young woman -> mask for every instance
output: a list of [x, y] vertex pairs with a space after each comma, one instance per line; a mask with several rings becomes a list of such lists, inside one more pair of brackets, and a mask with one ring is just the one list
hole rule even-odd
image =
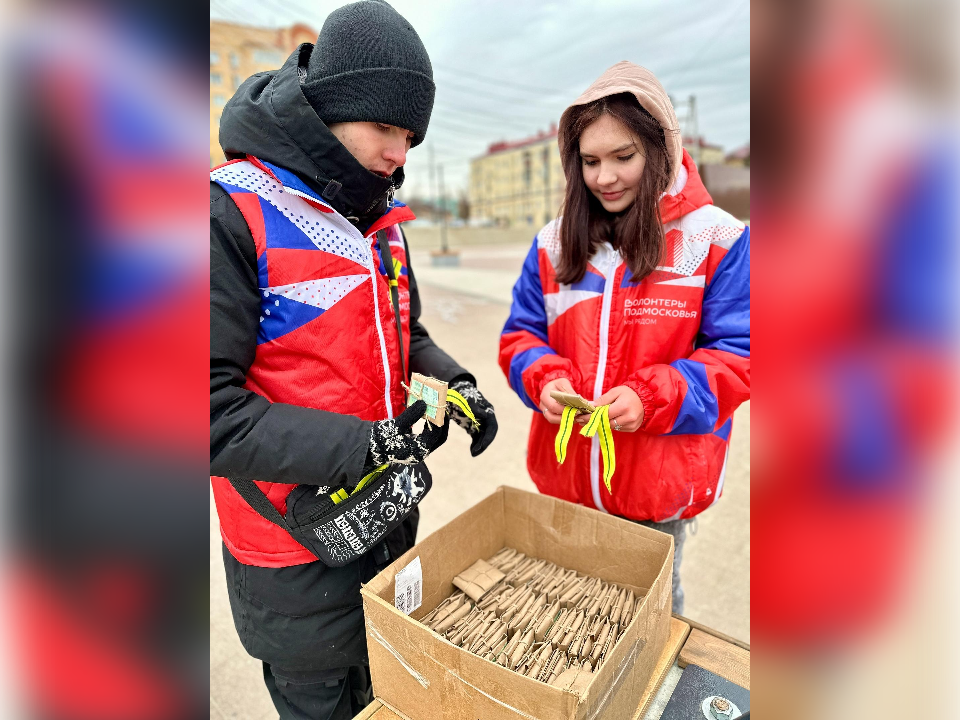
[[[683, 150], [676, 117], [666, 92], [650, 71], [623, 61], [608, 70], [562, 114], [558, 137], [567, 185], [561, 216], [539, 231], [513, 292], [512, 310], [501, 337], [499, 362], [513, 389], [534, 412], [528, 446], [528, 470], [539, 491], [650, 525], [675, 536], [673, 612], [683, 612], [683, 598], [678, 571], [686, 523], [721, 496], [733, 411], [749, 397], [749, 227], [713, 205], [690, 156]], [[597, 406], [607, 406], [613, 449], [597, 435], [570, 434], [562, 465], [557, 437], [564, 407], [551, 397], [553, 390], [579, 394]]]

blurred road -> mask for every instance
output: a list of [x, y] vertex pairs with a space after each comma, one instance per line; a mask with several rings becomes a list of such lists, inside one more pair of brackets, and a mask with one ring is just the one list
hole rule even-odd
[[[525, 468], [526, 441], [531, 413], [509, 388], [497, 364], [499, 334], [509, 312], [510, 293], [530, 244], [462, 248], [460, 268], [431, 268], [429, 251], [413, 249], [412, 265], [420, 286], [424, 310], [421, 319], [436, 342], [476, 376], [480, 389], [496, 408], [500, 432], [492, 447], [478, 458], [470, 458], [468, 435], [455, 426], [451, 428], [450, 439], [428, 461], [435, 479], [433, 489], [421, 505], [420, 538], [426, 536], [504, 484], [536, 492]], [[750, 640], [750, 534], [750, 416], [748, 403], [736, 412], [724, 491], [720, 502], [697, 519], [696, 534], [688, 537], [681, 570], [686, 594], [686, 616], [742, 640]], [[277, 717], [262, 681], [260, 663], [245, 654], [234, 630], [225, 588], [216, 514], [211, 497], [211, 664], [211, 718], [273, 718]]]

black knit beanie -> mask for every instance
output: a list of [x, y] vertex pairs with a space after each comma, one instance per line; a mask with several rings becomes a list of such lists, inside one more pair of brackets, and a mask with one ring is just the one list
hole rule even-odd
[[302, 88], [305, 96], [325, 124], [360, 121], [377, 122], [395, 126], [414, 132], [412, 147], [422, 143], [431, 115], [435, 93], [431, 64], [424, 45], [410, 23], [383, 0], [361, 0], [333, 11], [325, 20], [310, 58]]

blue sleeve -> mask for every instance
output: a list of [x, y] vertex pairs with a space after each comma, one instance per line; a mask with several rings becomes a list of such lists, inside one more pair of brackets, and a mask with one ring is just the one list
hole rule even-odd
[[557, 355], [547, 343], [547, 318], [540, 276], [538, 244], [536, 238], [525, 260], [519, 277], [513, 289], [513, 300], [510, 314], [501, 333], [500, 348], [500, 363], [511, 387], [518, 395], [525, 405], [535, 411], [539, 411], [538, 402], [528, 394], [523, 382], [523, 372], [537, 360], [547, 355]]
[[[686, 387], [681, 406], [670, 434], [692, 434], [721, 433], [736, 407], [749, 396], [750, 312], [750, 232], [748, 226], [720, 262], [705, 292], [701, 313], [701, 322], [696, 349], [690, 357], [670, 363], [684, 379]], [[711, 387], [710, 376], [717, 391]]]

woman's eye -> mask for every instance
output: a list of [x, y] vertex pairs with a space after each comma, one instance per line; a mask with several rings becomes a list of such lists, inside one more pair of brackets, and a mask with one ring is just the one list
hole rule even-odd
[[583, 160], [583, 164], [591, 167], [597, 164], [599, 162], [595, 160]]
[[389, 127], [387, 125], [378, 123], [377, 122], [376, 126], [379, 130], [384, 131], [388, 131]]
[[631, 159], [635, 156], [635, 152], [625, 156], [619, 156], [618, 158], [621, 162], [625, 162], [630, 160]]

